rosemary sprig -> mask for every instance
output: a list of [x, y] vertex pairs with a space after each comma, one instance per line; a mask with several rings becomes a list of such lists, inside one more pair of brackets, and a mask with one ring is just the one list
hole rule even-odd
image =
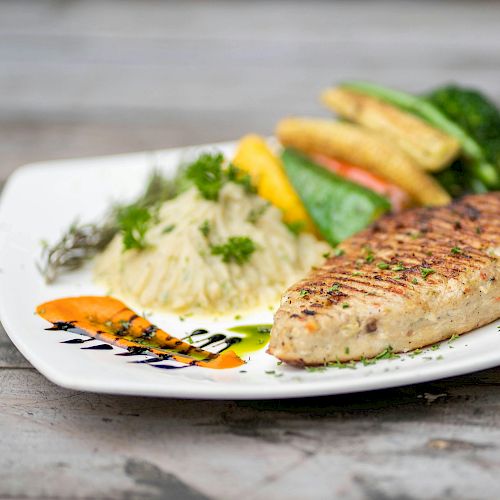
[[91, 223], [81, 224], [75, 221], [55, 244], [49, 245], [46, 241], [42, 242], [42, 253], [40, 261], [36, 264], [39, 271], [45, 279], [46, 283], [53, 283], [61, 273], [78, 269], [88, 260], [104, 249], [114, 236], [118, 230], [109, 216], [107, 222], [100, 224]]
[[99, 223], [81, 223], [76, 221], [66, 230], [58, 241], [51, 245], [46, 242], [42, 242], [42, 252], [40, 260], [37, 264], [38, 269], [48, 284], [54, 282], [62, 273], [79, 269], [89, 260], [105, 248], [117, 233], [127, 229], [122, 227], [120, 220], [122, 214], [132, 207], [142, 210], [149, 210], [154, 217], [159, 207], [163, 202], [173, 198], [177, 191], [175, 181], [166, 178], [159, 171], [155, 170], [150, 177], [143, 193], [131, 204], [114, 205]]

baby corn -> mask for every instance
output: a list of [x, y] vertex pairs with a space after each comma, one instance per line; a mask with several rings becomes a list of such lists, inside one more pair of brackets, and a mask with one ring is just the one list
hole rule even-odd
[[432, 177], [421, 170], [409, 156], [385, 137], [378, 133], [354, 124], [340, 123], [332, 120], [299, 118], [289, 118], [281, 121], [278, 125], [276, 133], [279, 139], [284, 145], [309, 154], [314, 153], [321, 153], [351, 164], [362, 167], [379, 175], [399, 186], [409, 193], [412, 198], [423, 205], [444, 205], [450, 201], [450, 197], [447, 193]]
[[438, 171], [446, 167], [460, 152], [459, 142], [454, 138], [429, 125], [419, 118], [397, 108], [376, 98], [351, 90], [339, 87], [325, 90], [322, 95], [322, 101], [329, 108], [341, 116], [370, 129], [381, 133], [394, 142], [404, 151], [422, 168], [429, 171]]

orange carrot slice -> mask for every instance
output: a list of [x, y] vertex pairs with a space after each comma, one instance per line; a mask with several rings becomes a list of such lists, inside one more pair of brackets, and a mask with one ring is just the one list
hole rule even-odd
[[193, 346], [168, 334], [137, 314], [120, 301], [111, 297], [101, 296], [85, 296], [64, 298], [42, 304], [37, 307], [36, 313], [54, 325], [53, 329], [62, 330], [79, 329], [89, 336], [107, 343], [133, 350], [144, 350], [165, 359], [171, 359], [181, 363], [216, 369], [234, 368], [241, 365], [245, 362], [232, 351], [226, 351], [219, 354], [210, 352]]

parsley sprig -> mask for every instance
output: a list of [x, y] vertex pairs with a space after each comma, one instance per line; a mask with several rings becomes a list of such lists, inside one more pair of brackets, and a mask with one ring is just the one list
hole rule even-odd
[[149, 208], [132, 205], [121, 210], [118, 214], [118, 224], [122, 233], [124, 251], [134, 249], [141, 250], [147, 248], [147, 243], [145, 237], [146, 233], [150, 226], [153, 218]]
[[232, 262], [241, 265], [249, 261], [251, 256], [257, 248], [254, 242], [249, 238], [245, 236], [236, 236], [228, 238], [226, 243], [218, 245], [211, 245], [211, 253], [214, 255], [220, 255], [223, 262], [227, 263]]
[[255, 192], [250, 176], [243, 173], [232, 164], [225, 166], [224, 154], [219, 153], [203, 153], [192, 163], [185, 168], [184, 177], [180, 182], [186, 187], [193, 183], [200, 193], [205, 199], [217, 202], [221, 188], [229, 182], [240, 184], [248, 192]]

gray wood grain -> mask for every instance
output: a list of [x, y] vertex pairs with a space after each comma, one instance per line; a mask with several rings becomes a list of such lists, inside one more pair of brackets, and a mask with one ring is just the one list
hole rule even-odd
[[[53, 158], [107, 154], [231, 139], [250, 131], [271, 133], [278, 118], [291, 113], [323, 114], [316, 95], [324, 85], [346, 78], [367, 78], [418, 92], [450, 79], [478, 86], [500, 101], [500, 2], [341, 1], [323, 2], [275, 1], [258, 2], [198, 1], [21, 1], [0, 1], [0, 180], [22, 163]], [[404, 388], [338, 397], [260, 402], [219, 402], [148, 399], [80, 393], [56, 387], [38, 374], [20, 354], [0, 327], [0, 498], [143, 498], [300, 499], [304, 498], [403, 499], [497, 499], [500, 485], [500, 369]]]

